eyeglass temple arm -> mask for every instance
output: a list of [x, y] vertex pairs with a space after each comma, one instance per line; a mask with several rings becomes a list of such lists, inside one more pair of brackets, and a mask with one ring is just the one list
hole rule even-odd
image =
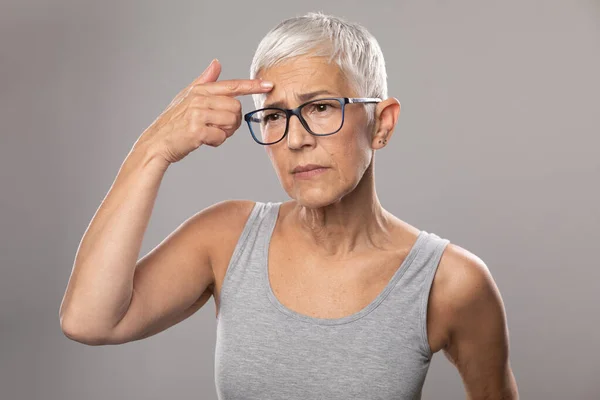
[[379, 98], [348, 98], [348, 103], [377, 103], [383, 101]]

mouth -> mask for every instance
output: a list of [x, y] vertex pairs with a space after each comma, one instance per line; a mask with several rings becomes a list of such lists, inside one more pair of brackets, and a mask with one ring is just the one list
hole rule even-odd
[[298, 179], [302, 179], [311, 178], [313, 177], [321, 174], [329, 169], [328, 167], [317, 167], [307, 170], [299, 171], [293, 173], [293, 176]]
[[298, 166], [293, 169], [292, 173], [295, 174], [309, 171], [319, 169], [324, 169], [328, 167], [326, 167], [321, 165], [313, 164], [306, 164], [308, 165], [304, 165]]

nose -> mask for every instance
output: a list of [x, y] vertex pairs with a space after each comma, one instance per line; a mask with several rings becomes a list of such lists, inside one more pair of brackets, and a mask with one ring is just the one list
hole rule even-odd
[[298, 149], [306, 145], [310, 145], [314, 144], [315, 136], [311, 134], [306, 129], [302, 124], [299, 117], [296, 115], [292, 115], [288, 121], [289, 125], [288, 128], [287, 137], [288, 147], [292, 149]]

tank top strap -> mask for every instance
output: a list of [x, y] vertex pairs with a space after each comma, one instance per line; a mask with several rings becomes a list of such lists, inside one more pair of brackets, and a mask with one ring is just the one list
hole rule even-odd
[[229, 262], [222, 285], [220, 296], [220, 315], [229, 302], [228, 297], [237, 292], [244, 285], [256, 285], [256, 291], [260, 290], [261, 277], [263, 262], [261, 257], [268, 243], [268, 239], [275, 225], [276, 219], [278, 212], [278, 206], [282, 203], [264, 202], [256, 201], [252, 210], [239, 237]]
[[415, 245], [414, 259], [410, 263], [410, 267], [405, 271], [403, 279], [406, 284], [411, 284], [416, 286], [427, 285], [431, 285], [440, 260], [445, 248], [449, 242], [449, 240], [441, 237], [434, 233], [431, 233], [423, 230], [419, 236], [419, 241]]
[[392, 291], [387, 307], [392, 307], [403, 311], [405, 319], [417, 322], [414, 333], [407, 342], [417, 343], [426, 358], [431, 358], [432, 354], [428, 341], [427, 328], [427, 312], [429, 296], [434, 278], [443, 253], [450, 241], [435, 234], [422, 230], [418, 240], [413, 249], [413, 259], [406, 265], [406, 269]]

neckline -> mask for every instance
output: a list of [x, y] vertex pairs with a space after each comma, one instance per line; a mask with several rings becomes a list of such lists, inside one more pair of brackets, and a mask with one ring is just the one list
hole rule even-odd
[[275, 295], [270, 283], [268, 267], [269, 263], [269, 249], [275, 226], [278, 218], [280, 207], [283, 202], [274, 203], [270, 202], [264, 206], [270, 207], [267, 214], [269, 224], [268, 229], [269, 234], [264, 240], [262, 271], [262, 277], [267, 296], [276, 309], [286, 315], [307, 323], [319, 325], [339, 325], [349, 323], [359, 319], [365, 316], [374, 310], [389, 294], [410, 266], [421, 248], [427, 234], [425, 230], [420, 230], [416, 240], [401, 264], [399, 268], [395, 271], [390, 280], [381, 292], [370, 303], [360, 310], [352, 314], [336, 318], [322, 318], [314, 317], [300, 313], [289, 308], [279, 301]]

